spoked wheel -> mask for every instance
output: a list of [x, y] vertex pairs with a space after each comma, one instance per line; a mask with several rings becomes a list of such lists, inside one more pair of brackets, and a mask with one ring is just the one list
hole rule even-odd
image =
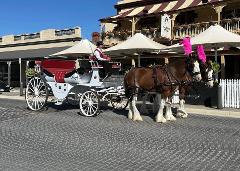
[[34, 111], [38, 111], [40, 110], [46, 105], [48, 97], [48, 88], [46, 84], [42, 79], [38, 77], [33, 77], [29, 82], [26, 89], [26, 96], [25, 94], [27, 104], [29, 108], [30, 109]]
[[98, 96], [95, 92], [91, 91], [87, 91], [81, 95], [79, 103], [80, 107], [80, 112], [85, 116], [90, 117], [98, 114], [99, 106], [99, 100]]
[[123, 95], [112, 95], [111, 98], [111, 103], [114, 109], [119, 110], [123, 110], [128, 106], [129, 100], [128, 98]]

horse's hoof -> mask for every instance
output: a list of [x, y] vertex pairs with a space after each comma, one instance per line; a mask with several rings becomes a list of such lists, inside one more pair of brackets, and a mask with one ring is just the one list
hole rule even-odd
[[156, 122], [159, 123], [166, 123], [168, 121], [163, 117], [159, 118], [156, 118]]
[[182, 115], [182, 118], [187, 118], [188, 116], [188, 114], [186, 113]]
[[167, 121], [176, 121], [176, 118], [172, 115], [168, 116], [165, 117]]
[[136, 117], [138, 118], [133, 118], [133, 121], [143, 121], [142, 117]]
[[187, 118], [188, 116], [188, 115], [185, 111], [181, 110], [178, 110], [177, 115], [176, 116], [180, 118]]

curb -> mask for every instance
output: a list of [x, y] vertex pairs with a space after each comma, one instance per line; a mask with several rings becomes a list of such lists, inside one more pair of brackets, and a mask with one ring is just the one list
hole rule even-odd
[[25, 102], [25, 96], [9, 96], [0, 94], [0, 99], [4, 99], [17, 100], [24, 100]]
[[[215, 109], [211, 109], [204, 107], [199, 108], [193, 107], [185, 106], [185, 108], [188, 113], [200, 115], [213, 116], [225, 117], [240, 118], [240, 110], [236, 111], [234, 110], [230, 110], [224, 109], [226, 110]], [[0, 99], [18, 100], [25, 101], [25, 96], [11, 96], [0, 94]]]
[[213, 116], [228, 117], [236, 118], [240, 118], [240, 110], [238, 111], [225, 110], [213, 109], [204, 109], [194, 108], [186, 107], [186, 111], [189, 113], [194, 114], [204, 115]]

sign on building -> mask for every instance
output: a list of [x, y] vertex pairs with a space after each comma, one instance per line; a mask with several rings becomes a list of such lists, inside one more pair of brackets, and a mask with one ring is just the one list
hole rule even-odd
[[165, 14], [163, 16], [162, 14], [161, 21], [161, 36], [164, 37], [169, 38], [170, 40], [171, 36], [171, 20], [169, 15]]

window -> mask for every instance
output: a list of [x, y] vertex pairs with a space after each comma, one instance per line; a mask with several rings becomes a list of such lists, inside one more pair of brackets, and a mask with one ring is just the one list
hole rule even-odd
[[240, 18], [240, 9], [235, 9], [231, 10], [227, 9], [224, 8], [222, 14], [222, 18], [225, 19]]
[[176, 19], [176, 21], [179, 25], [188, 24], [194, 23], [195, 19], [196, 17], [197, 19], [197, 13], [193, 11], [186, 11], [188, 12], [183, 12], [178, 15]]

